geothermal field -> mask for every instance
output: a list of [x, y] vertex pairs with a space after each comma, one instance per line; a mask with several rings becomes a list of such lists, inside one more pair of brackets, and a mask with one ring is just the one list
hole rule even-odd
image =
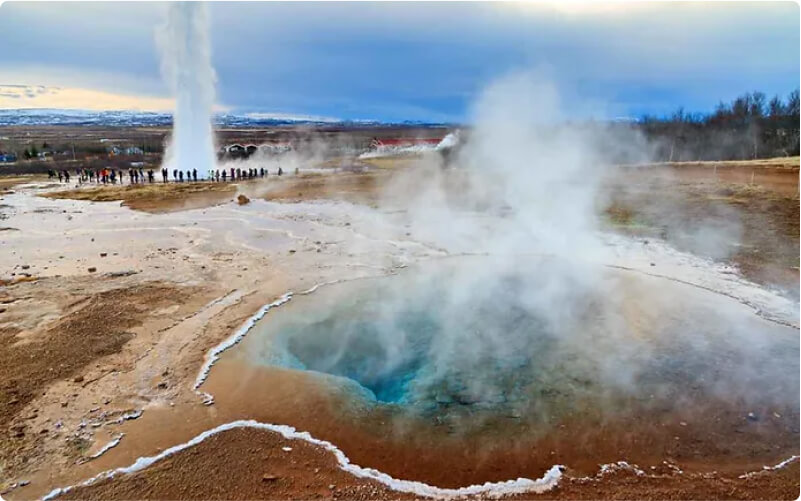
[[[564, 121], [557, 87], [533, 73], [500, 76], [485, 87], [471, 105], [470, 125], [211, 125], [215, 93], [204, 9], [196, 3], [170, 5], [166, 23], [157, 33], [163, 75], [176, 98], [171, 125], [11, 125], [0, 127], [0, 135], [12, 139], [73, 144], [72, 158], [58, 167], [19, 163], [0, 177], [0, 489], [4, 499], [426, 499], [479, 498], [546, 499], [796, 499], [799, 491], [799, 157], [793, 156], [752, 160], [659, 162], [656, 144], [631, 126]], [[102, 141], [165, 144], [164, 152], [121, 166], [117, 157], [75, 159], [74, 146]]]

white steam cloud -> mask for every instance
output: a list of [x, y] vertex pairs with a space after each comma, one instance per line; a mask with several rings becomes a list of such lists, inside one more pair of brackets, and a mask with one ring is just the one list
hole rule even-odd
[[[609, 395], [640, 395], [645, 392], [673, 405], [683, 396], [687, 381], [697, 380], [708, 400], [714, 396], [730, 404], [737, 398], [769, 405], [798, 404], [798, 331], [766, 324], [736, 301], [700, 288], [603, 266], [616, 261], [618, 252], [643, 244], [617, 237], [618, 247], [602, 229], [599, 209], [606, 205], [605, 181], [617, 172], [613, 166], [622, 156], [633, 162], [647, 162], [649, 145], [636, 131], [598, 123], [566, 124], [556, 87], [530, 73], [508, 75], [489, 86], [474, 103], [472, 127], [446, 167], [438, 155], [422, 156], [418, 166], [400, 173], [388, 187], [382, 204], [394, 224], [401, 223], [413, 238], [450, 253], [482, 256], [412, 272], [398, 289], [368, 291], [364, 300], [351, 290], [335, 293], [331, 310], [324, 306], [326, 293], [316, 297], [315, 312], [302, 314], [295, 341], [286, 338], [288, 349], [310, 369], [341, 374], [355, 374], [389, 396], [397, 390], [390, 379], [413, 377], [411, 392], [429, 401], [501, 403], [543, 420], [595, 402], [596, 408], [615, 405]], [[553, 392], [554, 397], [513, 400], [521, 385], [525, 390]]]
[[157, 44], [160, 48], [162, 73], [177, 101], [173, 119], [174, 123], [172, 137], [165, 154], [164, 166], [170, 169], [188, 170], [195, 169], [204, 174], [215, 166], [215, 153], [212, 130], [212, 108], [214, 103], [216, 76], [211, 62], [207, 15], [205, 5], [198, 2], [174, 2], [169, 5], [166, 22], [156, 34]]

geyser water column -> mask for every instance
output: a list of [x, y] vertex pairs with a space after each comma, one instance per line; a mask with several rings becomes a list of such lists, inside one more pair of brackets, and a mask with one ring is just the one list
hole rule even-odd
[[211, 63], [208, 24], [205, 5], [197, 2], [174, 2], [168, 6], [166, 22], [157, 32], [156, 36], [161, 55], [161, 65], [162, 73], [175, 98], [172, 139], [167, 147], [163, 164], [168, 169], [190, 170], [195, 169], [202, 175], [213, 169], [215, 162], [211, 117], [215, 96], [215, 73]]

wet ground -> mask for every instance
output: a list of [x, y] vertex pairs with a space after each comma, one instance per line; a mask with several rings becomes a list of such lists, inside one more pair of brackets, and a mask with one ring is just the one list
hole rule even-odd
[[[387, 199], [381, 194], [385, 165], [364, 173], [335, 174], [322, 183], [314, 176], [239, 184], [235, 189], [253, 200], [241, 207], [227, 194], [198, 195], [196, 209], [167, 213], [134, 211], [115, 202], [78, 201], [37, 197], [55, 188], [8, 183], [2, 202], [2, 224], [15, 230], [0, 232], [5, 285], [0, 325], [7, 337], [4, 357], [28, 343], [38, 343], [42, 362], [61, 357], [69, 362], [37, 381], [25, 398], [9, 406], [0, 476], [6, 498], [29, 499], [182, 443], [220, 424], [244, 418], [288, 424], [334, 442], [356, 465], [378, 467], [398, 478], [423, 479], [442, 487], [524, 476], [538, 479], [553, 463], [567, 464], [566, 480], [552, 493], [556, 498], [629, 497], [647, 488], [647, 497], [796, 497], [798, 490], [797, 461], [756, 476], [738, 477], [798, 454], [797, 404], [776, 404], [770, 391], [761, 393], [764, 401], [726, 390], [711, 400], [709, 386], [694, 387], [688, 367], [674, 367], [677, 385], [687, 382], [691, 399], [677, 401], [667, 393], [641, 412], [591, 413], [548, 421], [548, 436], [535, 433], [543, 420], [490, 416], [471, 438], [456, 434], [447, 413], [440, 424], [430, 415], [409, 415], [354, 396], [353, 388], [299, 370], [244, 363], [235, 350], [223, 354], [200, 389], [215, 397], [210, 407], [192, 389], [208, 350], [227, 338], [261, 307], [290, 290], [301, 291], [319, 283], [397, 273], [412, 264], [476, 251], [474, 243], [447, 241], [407, 222], [403, 210], [365, 207]], [[792, 331], [795, 344], [780, 354], [797, 353], [798, 295], [787, 285], [798, 268], [798, 193], [761, 182], [757, 172], [753, 180], [699, 181], [679, 176], [682, 201], [690, 200], [687, 220], [728, 221], [737, 213], [742, 232], [722, 234], [721, 242], [740, 241], [748, 253], [698, 249], [661, 211], [645, 212], [641, 196], [665, 183], [646, 175], [624, 192], [625, 218], [611, 211], [610, 226], [635, 238], [610, 235], [604, 242], [609, 251], [598, 264], [637, 277], [632, 284], [656, 282], [649, 289], [691, 288], [679, 294], [703, 303], [707, 294], [740, 311], [759, 326], [755, 332]], [[402, 496], [372, 481], [350, 478], [314, 447], [285, 463], [283, 447], [307, 449], [261, 430], [227, 431], [137, 474], [72, 492], [71, 496], [98, 498], [203, 498], [203, 492], [229, 492], [231, 497], [323, 497], [392, 498]], [[649, 476], [624, 471], [587, 482], [578, 478], [598, 475], [600, 463], [636, 460]], [[86, 332], [93, 336], [111, 332], [111, 351], [94, 353], [69, 340]], [[116, 313], [130, 301], [115, 301], [158, 286], [162, 292], [145, 295], [145, 307]], [[304, 309], [322, 289], [308, 296], [298, 296], [272, 313]], [[734, 348], [719, 355], [721, 381], [739, 352]], [[458, 416], [476, 417], [475, 402], [448, 404]], [[797, 186], [798, 168], [776, 174], [782, 186]], [[797, 383], [797, 368], [774, 389], [781, 392]], [[179, 207], [180, 193], [165, 195], [166, 207]], [[67, 338], [51, 348], [42, 341], [57, 333]], [[758, 378], [745, 381], [742, 388], [770, 386]], [[696, 258], [663, 243], [668, 243], [714, 259]], [[624, 402], [623, 408], [643, 409], [636, 399]], [[769, 285], [779, 295], [742, 277]]]

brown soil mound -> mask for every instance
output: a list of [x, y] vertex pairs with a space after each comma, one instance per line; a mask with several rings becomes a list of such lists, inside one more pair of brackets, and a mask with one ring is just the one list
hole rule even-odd
[[235, 429], [212, 436], [198, 445], [168, 458], [139, 473], [101, 482], [92, 486], [74, 489], [60, 498], [67, 499], [273, 499], [295, 500], [341, 498], [346, 499], [409, 499], [413, 497], [392, 491], [377, 482], [359, 479], [339, 468], [332, 454], [301, 440], [288, 440], [276, 433], [250, 429]]
[[[213, 436], [198, 445], [171, 456], [136, 474], [122, 476], [68, 492], [60, 499], [316, 499], [411, 499], [415, 496], [394, 491], [377, 482], [357, 478], [341, 470], [332, 454], [300, 440], [287, 440], [275, 433], [251, 429], [234, 429]], [[642, 476], [626, 470], [587, 479], [573, 478], [570, 471], [556, 488], [546, 493], [514, 496], [518, 499], [795, 499], [799, 492], [799, 470], [797, 462], [781, 470], [764, 472], [744, 479], [734, 475], [698, 475], [680, 474], [666, 467]]]
[[41, 196], [56, 199], [67, 199], [93, 201], [122, 201], [124, 205], [136, 210], [148, 212], [167, 212], [195, 208], [206, 207], [225, 202], [236, 190], [235, 184], [204, 182], [196, 183], [162, 183], [131, 185], [125, 185], [93, 186], [85, 188], [52, 192]]
[[264, 198], [271, 200], [278, 200], [296, 202], [307, 200], [322, 199], [344, 200], [356, 203], [374, 204], [378, 201], [382, 185], [391, 176], [387, 171], [374, 171], [356, 173], [347, 172], [328, 175], [312, 174], [305, 174], [300, 176], [274, 177], [268, 182], [263, 193]]

